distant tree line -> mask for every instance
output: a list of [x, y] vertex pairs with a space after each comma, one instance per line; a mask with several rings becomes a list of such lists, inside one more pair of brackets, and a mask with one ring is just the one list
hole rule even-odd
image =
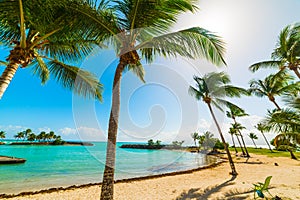
[[[31, 129], [27, 129], [24, 131], [19, 132], [13, 137], [17, 140], [20, 140], [34, 142], [52, 143], [55, 144], [63, 144], [64, 142], [61, 137], [60, 135], [57, 135], [53, 132], [55, 131], [49, 131], [51, 132], [47, 133], [44, 131], [40, 132], [40, 134], [36, 135], [37, 134], [33, 133]], [[6, 138], [6, 134], [4, 131], [0, 131], [0, 139], [2, 140]]]

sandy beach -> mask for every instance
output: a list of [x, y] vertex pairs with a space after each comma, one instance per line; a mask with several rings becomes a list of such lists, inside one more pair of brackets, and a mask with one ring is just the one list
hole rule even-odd
[[[175, 199], [177, 200], [192, 199], [253, 199], [253, 183], [263, 182], [267, 176], [272, 176], [271, 182], [269, 188], [270, 193], [274, 196], [276, 195], [284, 199], [288, 199], [295, 200], [300, 199], [300, 161], [290, 159], [285, 157], [273, 158], [262, 155], [251, 154], [251, 159], [235, 157], [236, 167], [239, 174], [235, 179], [229, 174], [230, 168], [228, 163], [224, 162], [215, 167], [178, 175], [147, 179], [116, 183], [115, 186], [115, 200], [162, 200]], [[19, 200], [33, 199], [44, 200], [84, 200], [99, 199], [100, 191], [100, 185], [93, 186], [46, 193], [8, 198]]]

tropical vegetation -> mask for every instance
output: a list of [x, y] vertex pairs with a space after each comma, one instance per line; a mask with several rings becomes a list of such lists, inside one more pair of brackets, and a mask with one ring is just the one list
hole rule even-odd
[[190, 85], [189, 91], [190, 95], [194, 96], [198, 100], [202, 100], [208, 107], [211, 115], [219, 133], [223, 144], [224, 144], [232, 172], [231, 170], [231, 175], [237, 175], [237, 172], [226, 142], [219, 124], [215, 116], [212, 106], [216, 106], [215, 107], [223, 112], [222, 106], [237, 106], [223, 98], [227, 97], [239, 97], [243, 94], [248, 95], [248, 93], [245, 89], [234, 86], [229, 84], [230, 80], [229, 76], [223, 72], [218, 73], [214, 72], [206, 74], [202, 77], [194, 76], [194, 81], [196, 82], [195, 87]]
[[44, 131], [43, 131], [38, 134], [33, 133], [31, 130], [32, 129], [27, 129], [24, 131], [18, 132], [15, 136], [14, 134], [14, 138], [18, 140], [33, 142], [40, 143], [49, 143], [58, 145], [59, 144], [64, 144], [64, 142], [61, 137], [60, 135], [57, 135], [53, 132], [55, 131], [49, 131], [51, 132], [47, 133]]
[[102, 86], [94, 75], [68, 63], [80, 61], [92, 51], [94, 44], [82, 37], [84, 35], [75, 27], [74, 16], [70, 13], [63, 9], [63, 1], [58, 2], [42, 0], [41, 1], [9, 0], [0, 0], [0, 43], [11, 49], [5, 61], [1, 61], [1, 64], [6, 66], [0, 78], [0, 100], [19, 68], [31, 68], [32, 73], [40, 78], [42, 85], [46, 83], [51, 76], [60, 84], [64, 87], [73, 91], [74, 93], [85, 97], [94, 98], [101, 100], [101, 96]]
[[278, 38], [278, 40], [274, 50], [271, 54], [271, 60], [264, 61], [256, 63], [250, 66], [249, 69], [254, 72], [262, 68], [274, 68], [279, 70], [280, 71], [285, 70], [289, 70], [293, 71], [296, 76], [300, 79], [300, 71], [299, 73], [300, 67], [300, 56], [299, 58], [300, 52], [300, 45], [299, 40], [300, 24], [298, 23], [294, 24], [292, 24], [285, 27], [281, 32]]
[[257, 140], [258, 138], [256, 134], [251, 132], [248, 136], [249, 136], [249, 137], [252, 141], [255, 147], [256, 148], [257, 148], [256, 144], [254, 140]]

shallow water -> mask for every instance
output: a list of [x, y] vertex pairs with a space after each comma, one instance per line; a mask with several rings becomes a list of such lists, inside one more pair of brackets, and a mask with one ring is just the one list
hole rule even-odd
[[[106, 144], [105, 142], [93, 142], [94, 146], [20, 146], [0, 145], [0, 155], [19, 157], [27, 160], [24, 164], [0, 165], [0, 194], [3, 193], [7, 194], [24, 192], [25, 191], [33, 191], [55, 187], [67, 186], [101, 182], [104, 167]], [[116, 171], [116, 179], [121, 179], [179, 171], [196, 168], [208, 164], [205, 155], [201, 154], [177, 151], [163, 150], [151, 150], [125, 149], [117, 148]], [[118, 146], [125, 143], [118, 143]]]

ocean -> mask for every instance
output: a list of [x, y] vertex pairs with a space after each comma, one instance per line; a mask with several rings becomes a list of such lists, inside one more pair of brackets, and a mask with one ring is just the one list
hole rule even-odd
[[[98, 183], [102, 181], [102, 174], [104, 169], [106, 144], [105, 142], [93, 142], [94, 146], [38, 146], [0, 145], [0, 155], [10, 156], [24, 158], [28, 160], [23, 164], [0, 165], [0, 194], [15, 194], [27, 191], [36, 191], [56, 187], [65, 187], [73, 185], [78, 185], [92, 183]], [[118, 147], [125, 143], [117, 143], [116, 170], [115, 179], [123, 179], [186, 170], [200, 167], [207, 164], [208, 160], [205, 155], [201, 154], [178, 151], [162, 150], [122, 149]]]

